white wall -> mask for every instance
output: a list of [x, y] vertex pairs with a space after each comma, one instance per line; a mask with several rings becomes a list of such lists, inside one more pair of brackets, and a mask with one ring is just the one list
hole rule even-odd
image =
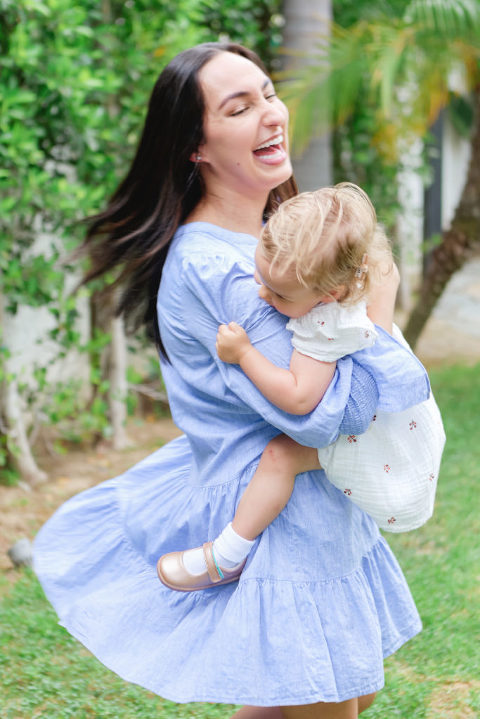
[[[59, 347], [48, 335], [49, 331], [55, 328], [55, 319], [45, 307], [20, 306], [15, 316], [5, 311], [4, 318], [3, 338], [11, 354], [8, 364], [9, 370], [17, 375], [20, 381], [30, 384], [34, 367], [45, 367], [58, 355]], [[75, 378], [88, 382], [89, 372], [88, 362], [85, 356], [72, 350], [67, 356], [49, 367], [47, 376], [50, 383]], [[88, 301], [86, 297], [80, 295], [77, 300], [77, 308], [80, 315], [74, 328], [80, 332], [82, 342], [88, 341], [90, 333], [90, 327]], [[52, 244], [56, 244], [55, 238], [48, 234], [39, 232], [31, 252], [49, 254], [52, 250]], [[69, 292], [79, 280], [78, 275], [66, 276], [66, 287]]]
[[399, 192], [399, 202], [402, 209], [398, 214], [395, 228], [399, 254], [398, 258], [401, 276], [401, 283], [399, 293], [399, 300], [401, 308], [407, 312], [411, 309], [413, 293], [419, 284], [422, 273], [422, 254], [424, 211], [424, 189], [422, 179], [417, 171], [421, 164], [422, 142], [418, 140], [404, 148], [402, 160], [405, 168], [398, 176]]
[[448, 229], [463, 189], [470, 159], [470, 143], [468, 139], [458, 136], [446, 112], [443, 128], [442, 167], [442, 229]]
[[[422, 276], [423, 215], [424, 199], [424, 188], [421, 180], [414, 168], [420, 163], [419, 156], [422, 148], [420, 142], [410, 148], [403, 158], [407, 165], [407, 170], [399, 175], [399, 198], [402, 208], [397, 221], [397, 237], [401, 246], [400, 257], [402, 280], [400, 299], [402, 309], [409, 311], [411, 307], [411, 292], [415, 290]], [[454, 128], [446, 112], [444, 118], [442, 136], [442, 196], [441, 201], [442, 229], [448, 229], [464, 187], [470, 156], [470, 143], [468, 138], [460, 137]]]

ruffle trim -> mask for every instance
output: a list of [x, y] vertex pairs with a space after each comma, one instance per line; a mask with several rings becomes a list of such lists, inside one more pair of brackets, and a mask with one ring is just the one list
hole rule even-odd
[[174, 702], [205, 701], [269, 706], [344, 700], [380, 689], [383, 684], [383, 659], [420, 630], [420, 621], [398, 565], [382, 537], [364, 557], [359, 568], [346, 576], [323, 581], [299, 582], [255, 577], [255, 562], [250, 560], [239, 582], [215, 589], [187, 594], [172, 592], [158, 582], [154, 561], [139, 561], [137, 548], [126, 538], [116, 503], [112, 501], [115, 479], [68, 501], [39, 533], [35, 545], [35, 569], [64, 627], [87, 647], [105, 665], [126, 680], [142, 686]]

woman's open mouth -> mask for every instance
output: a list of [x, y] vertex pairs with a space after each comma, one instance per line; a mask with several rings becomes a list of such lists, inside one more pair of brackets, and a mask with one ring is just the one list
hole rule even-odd
[[279, 164], [284, 161], [287, 156], [287, 154], [282, 144], [284, 139], [283, 134], [281, 134], [274, 137], [262, 144], [252, 152], [256, 158], [265, 164]]

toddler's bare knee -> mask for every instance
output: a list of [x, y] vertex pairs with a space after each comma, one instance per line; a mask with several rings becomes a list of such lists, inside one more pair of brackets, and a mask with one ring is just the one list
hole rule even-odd
[[291, 465], [293, 466], [296, 461], [296, 449], [298, 446], [296, 442], [285, 435], [278, 435], [267, 444], [264, 453], [270, 462], [275, 465], [284, 468]]

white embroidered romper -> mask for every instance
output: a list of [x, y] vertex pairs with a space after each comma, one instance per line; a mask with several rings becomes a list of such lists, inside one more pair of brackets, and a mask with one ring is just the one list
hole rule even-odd
[[[334, 443], [318, 450], [319, 460], [330, 481], [355, 503], [372, 517], [381, 529], [393, 532], [400, 532], [412, 530], [424, 524], [432, 515], [441, 457], [445, 441], [445, 436], [440, 413], [431, 392], [429, 399], [401, 412], [385, 411], [380, 404], [367, 431], [360, 435], [340, 435]], [[288, 321], [287, 328], [293, 333], [292, 344], [298, 352], [321, 361], [332, 362], [344, 356], [374, 345], [381, 328], [376, 328], [366, 314], [366, 304], [362, 302], [348, 306], [333, 302], [316, 306], [307, 315]], [[393, 336], [404, 346], [408, 346], [399, 328], [394, 326]]]

